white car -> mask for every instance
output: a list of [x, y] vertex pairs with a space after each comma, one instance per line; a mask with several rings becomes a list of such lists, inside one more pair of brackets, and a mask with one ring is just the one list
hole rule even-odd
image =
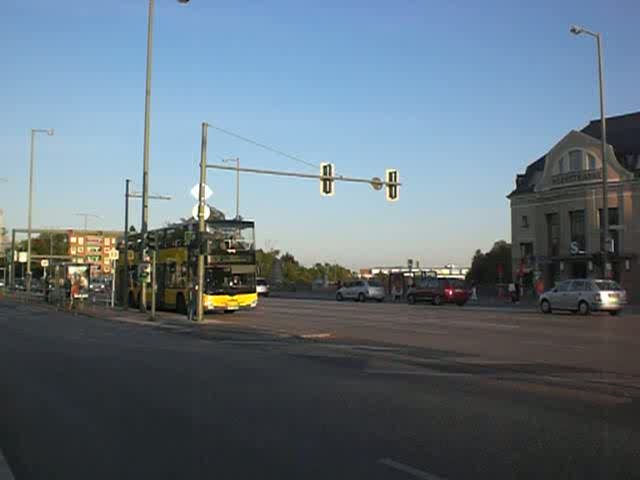
[[336, 292], [336, 300], [341, 301], [345, 299], [352, 299], [357, 301], [364, 302], [369, 299], [374, 299], [379, 302], [383, 301], [385, 297], [385, 290], [382, 284], [376, 280], [357, 280], [355, 281], [348, 282]]
[[552, 289], [542, 294], [539, 301], [540, 308], [543, 313], [550, 313], [554, 310], [564, 310], [573, 311], [585, 315], [592, 311], [607, 311], [612, 315], [617, 315], [623, 308], [627, 301], [626, 291], [614, 281], [603, 279], [575, 279], [561, 282]]
[[268, 283], [266, 279], [262, 278], [257, 278], [256, 281], [256, 291], [258, 295], [267, 296], [269, 296], [270, 290], [269, 284]]

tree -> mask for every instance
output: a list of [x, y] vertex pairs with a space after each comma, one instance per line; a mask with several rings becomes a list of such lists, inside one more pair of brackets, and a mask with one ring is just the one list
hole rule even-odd
[[[31, 250], [33, 255], [47, 255], [51, 254], [56, 255], [68, 255], [68, 238], [66, 233], [42, 233], [32, 238], [31, 245]], [[28, 247], [26, 239], [17, 243], [17, 250], [26, 251]]]
[[[490, 251], [485, 254], [479, 248], [474, 254], [471, 267], [467, 275], [467, 280], [474, 283], [481, 284], [493, 284], [500, 281], [504, 282], [508, 282], [512, 277], [511, 245], [507, 242], [503, 240], [495, 242]], [[502, 269], [502, 274], [499, 273], [499, 264]]]

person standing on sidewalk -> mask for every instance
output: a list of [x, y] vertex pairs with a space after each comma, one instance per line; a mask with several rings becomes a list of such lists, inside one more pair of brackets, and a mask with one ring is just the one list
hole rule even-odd
[[193, 321], [196, 315], [197, 303], [197, 297], [198, 289], [196, 281], [194, 277], [190, 284], [189, 293], [189, 300], [187, 313], [189, 321]]

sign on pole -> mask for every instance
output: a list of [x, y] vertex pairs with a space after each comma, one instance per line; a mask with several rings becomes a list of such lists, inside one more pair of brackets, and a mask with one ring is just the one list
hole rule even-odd
[[[198, 212], [199, 208], [198, 209], [199, 205], [198, 204], [194, 205], [194, 206], [192, 210], [192, 215], [195, 220], [199, 220]], [[210, 217], [211, 211], [208, 205], [204, 205], [204, 216], [205, 220]]]
[[18, 262], [21, 263], [26, 263], [27, 261], [27, 252], [21, 252], [18, 252]]
[[41, 267], [43, 267], [45, 268], [49, 266], [49, 260], [47, 259], [42, 259], [40, 263], [41, 263]]
[[[192, 188], [190, 192], [193, 197], [197, 200], [199, 199], [199, 192], [200, 184], [195, 184]], [[207, 200], [213, 193], [213, 192], [209, 186], [205, 184], [204, 187], [204, 199]]]

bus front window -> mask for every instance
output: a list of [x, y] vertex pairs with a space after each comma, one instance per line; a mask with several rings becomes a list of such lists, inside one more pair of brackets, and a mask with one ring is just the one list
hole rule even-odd
[[205, 292], [208, 294], [226, 294], [255, 293], [255, 274], [251, 273], [232, 273], [231, 268], [221, 268], [214, 267], [206, 269], [205, 278]]

